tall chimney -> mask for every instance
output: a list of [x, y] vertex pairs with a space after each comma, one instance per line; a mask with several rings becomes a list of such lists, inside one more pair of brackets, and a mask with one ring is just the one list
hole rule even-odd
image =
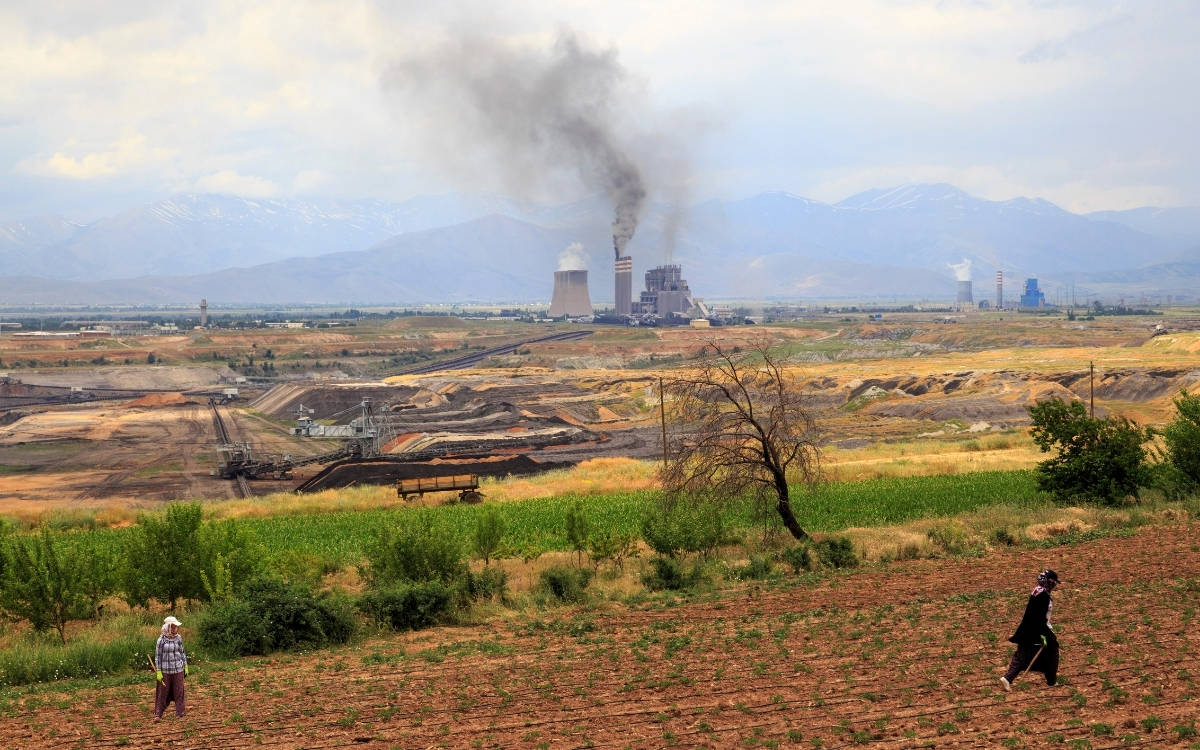
[[593, 313], [588, 290], [587, 270], [567, 270], [565, 271], [556, 271], [554, 275], [554, 290], [549, 312], [549, 317], [560, 317], [564, 315], [571, 317], [584, 317], [589, 316]]
[[632, 258], [628, 256], [616, 258], [614, 265], [615, 279], [615, 315], [632, 315]]
[[1001, 269], [996, 272], [996, 309], [1003, 309], [1003, 273]]
[[206, 298], [202, 298], [200, 305], [200, 327], [207, 327], [207, 305]]

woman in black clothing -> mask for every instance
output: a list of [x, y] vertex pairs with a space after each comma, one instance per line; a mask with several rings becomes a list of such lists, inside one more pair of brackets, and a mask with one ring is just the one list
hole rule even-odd
[[1059, 660], [1059, 646], [1050, 622], [1053, 604], [1051, 593], [1060, 581], [1055, 571], [1047, 569], [1038, 576], [1037, 583], [1030, 596], [1022, 619], [1015, 633], [1008, 640], [1017, 646], [1007, 672], [1000, 680], [1006, 691], [1010, 690], [1015, 679], [1027, 668], [1044, 674], [1048, 686], [1056, 685]]

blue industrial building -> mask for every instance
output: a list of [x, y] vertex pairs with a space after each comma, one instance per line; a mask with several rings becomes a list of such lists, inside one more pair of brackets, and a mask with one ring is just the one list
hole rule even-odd
[[1045, 307], [1045, 302], [1044, 293], [1038, 287], [1038, 282], [1036, 278], [1028, 278], [1025, 282], [1023, 293], [1020, 298], [1020, 307], [1024, 308]]

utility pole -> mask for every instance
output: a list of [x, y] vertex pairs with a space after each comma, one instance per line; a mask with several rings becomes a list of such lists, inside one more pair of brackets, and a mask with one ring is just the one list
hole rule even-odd
[[663, 453], [664, 471], [667, 467], [668, 463], [668, 451], [665, 412], [665, 403], [663, 387], [663, 378], [659, 375], [660, 409], [660, 414], [662, 433], [662, 441]]
[[1090, 395], [1090, 415], [1093, 420], [1095, 416], [1094, 407], [1094, 361], [1089, 363], [1090, 371], [1089, 387]]

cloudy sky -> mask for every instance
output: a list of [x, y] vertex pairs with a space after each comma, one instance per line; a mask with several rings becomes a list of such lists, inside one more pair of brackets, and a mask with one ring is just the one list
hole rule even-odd
[[180, 2], [129, 0], [107, 3], [6, 0], [0, 15], [0, 221], [55, 212], [82, 221], [182, 191], [230, 193], [255, 197], [402, 198], [453, 191], [523, 193], [531, 199], [559, 199], [596, 190], [569, 168], [516, 187], [476, 140], [487, 135], [455, 126], [464, 113], [449, 96], [423, 98], [398, 81], [413, 60], [436, 60], [452, 41], [469, 37], [535, 60], [568, 36], [620, 70], [605, 115], [621, 148], [643, 166], [651, 199], [739, 197], [776, 189], [831, 202], [868, 188], [912, 182], [949, 182], [984, 198], [1037, 196], [1078, 211], [1200, 204], [1200, 2], [1140, 1], [965, 0], [961, 2], [712, 0], [519, 0], [515, 2]]

